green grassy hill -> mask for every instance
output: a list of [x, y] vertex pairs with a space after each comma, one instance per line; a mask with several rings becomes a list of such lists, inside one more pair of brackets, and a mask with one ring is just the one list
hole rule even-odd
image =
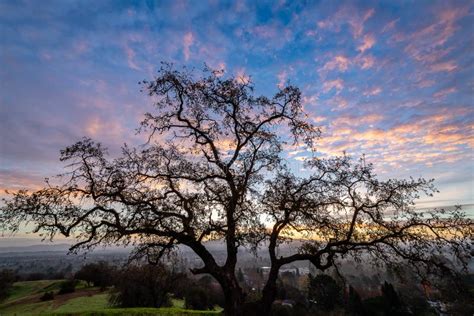
[[[87, 288], [84, 283], [78, 285], [75, 292], [69, 294], [57, 295], [60, 284], [63, 280], [44, 280], [40, 281], [33, 281], [19, 282], [15, 283], [9, 297], [4, 301], [0, 303], [0, 316], [13, 315], [85, 315], [93, 316], [112, 315], [184, 315], [220, 315], [221, 311], [204, 311], [188, 310], [184, 308], [184, 302], [181, 300], [173, 300], [173, 307], [161, 308], [113, 308], [108, 305], [108, 293], [102, 292], [97, 288]], [[54, 291], [55, 295], [54, 300], [42, 302], [40, 298], [44, 293]]]

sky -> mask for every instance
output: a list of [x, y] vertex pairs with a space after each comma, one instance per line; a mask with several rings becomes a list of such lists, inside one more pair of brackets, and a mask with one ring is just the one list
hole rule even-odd
[[[153, 78], [162, 61], [199, 69], [205, 64], [243, 78], [251, 78], [257, 93], [270, 96], [287, 83], [299, 86], [303, 94], [303, 105], [312, 122], [321, 127], [323, 134], [317, 145], [319, 157], [329, 157], [346, 152], [355, 157], [365, 156], [367, 161], [375, 164], [377, 173], [383, 178], [433, 177], [440, 192], [431, 199], [421, 199], [419, 206], [436, 206], [473, 203], [474, 173], [473, 161], [474, 81], [474, 1], [241, 1], [14, 1], [0, 0], [0, 195], [5, 196], [5, 190], [38, 189], [43, 185], [43, 179], [63, 171], [58, 151], [86, 135], [116, 150], [122, 143], [139, 144], [143, 140], [134, 133], [144, 112], [152, 110], [152, 101], [140, 90], [139, 81]], [[283, 155], [297, 168], [309, 153], [302, 147], [288, 150]]]

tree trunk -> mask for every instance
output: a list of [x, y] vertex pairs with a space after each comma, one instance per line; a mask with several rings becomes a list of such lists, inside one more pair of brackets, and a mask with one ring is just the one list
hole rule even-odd
[[272, 305], [276, 297], [277, 289], [276, 282], [278, 278], [279, 267], [272, 265], [266, 284], [262, 292], [262, 297], [260, 305], [261, 313], [262, 316], [267, 316], [272, 314]]
[[243, 316], [244, 298], [242, 291], [240, 288], [232, 288], [224, 290], [225, 299], [224, 314], [227, 316]]
[[224, 307], [224, 314], [227, 316], [244, 316], [244, 308], [245, 296], [233, 273], [217, 273], [213, 275], [219, 283], [223, 291], [224, 296], [225, 300]]

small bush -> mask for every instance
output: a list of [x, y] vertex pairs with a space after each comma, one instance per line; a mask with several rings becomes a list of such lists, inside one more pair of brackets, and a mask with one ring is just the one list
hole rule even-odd
[[46, 301], [53, 300], [54, 298], [54, 294], [51, 290], [51, 292], [45, 292], [40, 298], [41, 301]]
[[12, 286], [15, 281], [16, 277], [14, 271], [5, 269], [0, 271], [0, 301], [7, 297]]
[[75, 275], [75, 279], [86, 281], [89, 287], [92, 285], [104, 289], [107, 287], [112, 285], [116, 272], [116, 268], [103, 261], [96, 263], [90, 263], [83, 266], [81, 268]]
[[185, 307], [188, 309], [202, 310], [206, 310], [213, 309], [213, 305], [210, 299], [208, 292], [201, 288], [197, 286], [192, 286], [194, 287], [189, 288], [185, 295]]
[[172, 290], [181, 278], [181, 275], [168, 271], [166, 267], [161, 265], [130, 265], [118, 272], [115, 279], [114, 290], [111, 295], [109, 301], [113, 306], [128, 307], [166, 307], [171, 306], [170, 294]]
[[71, 293], [75, 292], [75, 288], [77, 283], [77, 281], [72, 279], [73, 280], [67, 280], [63, 282], [60, 284], [60, 288], [58, 293], [59, 295], [64, 294]]

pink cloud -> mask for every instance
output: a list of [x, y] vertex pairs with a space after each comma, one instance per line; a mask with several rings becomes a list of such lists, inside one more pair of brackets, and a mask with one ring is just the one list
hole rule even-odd
[[382, 30], [382, 34], [383, 33], [390, 31], [395, 28], [396, 25], [400, 19], [401, 18], [396, 18], [398, 19], [395, 19], [387, 23]]
[[324, 130], [324, 137], [320, 139], [318, 151], [324, 155], [331, 156], [340, 154], [344, 151], [358, 155], [365, 153], [368, 161], [375, 162], [381, 166], [404, 168], [410, 168], [414, 165], [421, 164], [428, 166], [439, 163], [450, 163], [462, 160], [472, 160], [471, 151], [474, 145], [472, 124], [453, 123], [453, 120], [461, 115], [468, 115], [473, 111], [466, 108], [426, 116], [406, 123], [396, 125], [391, 128], [382, 128], [384, 117], [377, 115], [355, 117], [351, 116], [342, 116], [331, 122], [330, 126]]
[[303, 95], [302, 99], [302, 103], [305, 109], [309, 106], [315, 106], [317, 103], [319, 98], [317, 94], [313, 94], [315, 95]]
[[250, 76], [245, 73], [245, 69], [239, 69], [235, 77], [236, 81], [241, 84], [248, 84], [250, 81]]
[[343, 72], [347, 71], [348, 68], [351, 63], [351, 61], [346, 57], [342, 55], [338, 55], [334, 57], [329, 61], [327, 62], [326, 63], [320, 71], [323, 72], [330, 70], [338, 69], [339, 71]]
[[190, 51], [192, 44], [193, 46], [194, 40], [194, 36], [192, 32], [189, 32], [185, 34], [183, 38], [183, 53], [186, 61], [188, 61], [190, 57], [191, 52]]
[[282, 89], [286, 85], [288, 73], [285, 70], [278, 73], [277, 77], [278, 79], [278, 85], [277, 83], [278, 88]]
[[457, 69], [458, 68], [457, 64], [453, 61], [449, 61], [447, 62], [443, 62], [431, 65], [429, 69], [433, 72], [451, 72]]
[[430, 79], [426, 79], [419, 81], [417, 85], [417, 86], [421, 88], [432, 87], [430, 86], [434, 85], [435, 81]]
[[362, 53], [363, 53], [367, 50], [373, 47], [376, 41], [375, 42], [375, 37], [372, 35], [365, 35], [363, 38], [362, 42], [357, 48], [358, 51]]
[[257, 36], [261, 38], [268, 39], [273, 39], [278, 37], [281, 35], [277, 27], [276, 26], [265, 24], [267, 25], [262, 25], [254, 27], [253, 29], [253, 33]]
[[106, 139], [110, 142], [114, 144], [120, 144], [124, 142], [127, 137], [125, 129], [123, 128], [118, 119], [109, 117], [106, 120], [98, 116], [92, 116], [86, 120], [84, 127], [83, 126], [85, 135], [93, 138], [97, 138]]
[[337, 111], [342, 110], [348, 107], [349, 103], [350, 102], [346, 99], [338, 95], [337, 95], [324, 102], [328, 105], [331, 106], [332, 110], [333, 111]]
[[375, 59], [373, 56], [369, 55], [359, 56], [356, 59], [357, 64], [359, 65], [361, 69], [365, 70], [373, 67], [375, 63]]
[[356, 15], [351, 19], [349, 19], [349, 23], [352, 27], [354, 33], [354, 37], [357, 38], [361, 36], [364, 29], [364, 23], [370, 18], [374, 15], [375, 11], [374, 9], [368, 9], [362, 17], [362, 19], [361, 19]]
[[444, 89], [437, 92], [433, 95], [434, 98], [440, 100], [444, 98], [450, 94], [457, 92], [457, 89], [454, 87], [449, 87], [451, 88]]
[[339, 55], [335, 56], [324, 64], [322, 68], [317, 71], [321, 76], [325, 76], [329, 71], [336, 70], [340, 72], [346, 72], [350, 67], [355, 65], [360, 67], [363, 70], [371, 68], [375, 65], [376, 59], [371, 55], [362, 55], [362, 53], [351, 60], [347, 57], [343, 55]]
[[411, 57], [425, 64], [437, 63], [449, 53], [452, 48], [448, 47], [449, 48], [444, 47], [450, 38], [454, 35], [458, 28], [457, 24], [459, 20], [466, 16], [468, 9], [460, 7], [456, 8], [446, 8], [444, 7], [435, 12], [435, 22], [428, 25], [410, 34], [402, 34], [400, 33], [392, 38], [396, 41], [405, 41], [409, 44], [405, 47], [405, 52]]
[[374, 87], [372, 88], [367, 90], [363, 92], [363, 95], [366, 96], [374, 96], [379, 94], [383, 91], [382, 90], [380, 87]]
[[365, 22], [374, 15], [375, 11], [373, 8], [368, 10], [364, 12], [361, 12], [355, 8], [349, 5], [345, 5], [340, 9], [333, 15], [324, 20], [317, 22], [318, 28], [323, 29], [330, 29], [334, 31], [339, 32], [342, 25], [349, 24], [352, 34], [355, 39], [359, 38], [363, 34], [364, 26]]
[[360, 126], [361, 125], [365, 125], [377, 123], [382, 121], [384, 117], [382, 115], [378, 114], [368, 114], [370, 115], [361, 116], [357, 116], [349, 115], [341, 116], [332, 121], [331, 124], [332, 126], [341, 127], [351, 127], [355, 128]]
[[323, 84], [323, 88], [321, 89], [326, 93], [334, 89], [337, 91], [338, 94], [344, 87], [344, 81], [341, 79], [337, 79], [333, 80], [325, 81]]
[[134, 50], [129, 46], [127, 44], [124, 46], [124, 50], [127, 57], [127, 61], [128, 65], [131, 69], [137, 70], [141, 70], [141, 69], [136, 63], [135, 58], [136, 54]]
[[[357, 14], [353, 15], [352, 14], [352, 18], [349, 18], [348, 22], [351, 26], [353, 31], [354, 37], [354, 38], [358, 38], [362, 35], [364, 27], [364, 23], [371, 17], [374, 15], [375, 11], [373, 8], [368, 10], [367, 10], [362, 17], [362, 18], [357, 16]], [[351, 14], [351, 11], [347, 13]]]

